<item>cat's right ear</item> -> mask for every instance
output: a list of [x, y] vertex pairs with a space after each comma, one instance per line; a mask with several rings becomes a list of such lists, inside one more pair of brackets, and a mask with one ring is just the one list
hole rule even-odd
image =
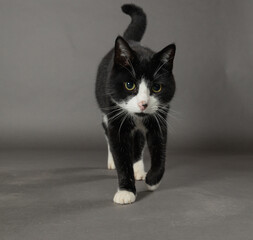
[[121, 66], [126, 67], [130, 66], [132, 59], [133, 61], [134, 55], [133, 50], [131, 49], [129, 45], [122, 37], [118, 36], [115, 41], [115, 47], [114, 52], [115, 50], [114, 59], [114, 63]]
[[153, 60], [158, 63], [158, 67], [155, 73], [156, 74], [158, 70], [162, 67], [166, 68], [167, 70], [171, 71], [173, 67], [173, 63], [175, 55], [176, 49], [176, 45], [174, 44], [170, 44], [159, 52], [157, 53], [153, 56]]

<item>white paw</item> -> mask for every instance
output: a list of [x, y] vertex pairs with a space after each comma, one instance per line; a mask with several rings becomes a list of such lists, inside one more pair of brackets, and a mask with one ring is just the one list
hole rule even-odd
[[124, 190], [119, 190], [114, 196], [113, 201], [118, 204], [129, 204], [135, 202], [136, 196], [135, 197], [134, 193]]
[[108, 169], [112, 170], [116, 168], [114, 162], [114, 161], [115, 160], [111, 159], [112, 160], [108, 159]]
[[145, 173], [144, 167], [143, 160], [141, 160], [133, 164], [134, 174], [135, 180], [145, 180], [146, 176], [146, 171]]
[[147, 173], [144, 171], [138, 171], [134, 172], [135, 181], [136, 180], [138, 181], [145, 180], [146, 176]]
[[160, 183], [159, 183], [155, 185], [150, 186], [152, 185], [150, 185], [146, 184], [149, 191], [154, 191], [159, 187]]
[[112, 170], [116, 168], [115, 166], [113, 157], [109, 147], [109, 144], [108, 146], [108, 159], [107, 163], [108, 169]]

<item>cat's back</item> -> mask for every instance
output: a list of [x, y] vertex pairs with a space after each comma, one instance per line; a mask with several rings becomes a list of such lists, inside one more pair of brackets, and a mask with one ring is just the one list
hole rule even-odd
[[113, 51], [113, 49], [107, 53], [103, 58], [100, 63], [98, 67], [97, 76], [96, 78], [95, 93], [98, 104], [100, 108], [104, 108], [109, 105], [108, 101], [109, 101], [106, 89], [107, 89], [107, 80], [109, 77], [110, 72], [112, 67]]

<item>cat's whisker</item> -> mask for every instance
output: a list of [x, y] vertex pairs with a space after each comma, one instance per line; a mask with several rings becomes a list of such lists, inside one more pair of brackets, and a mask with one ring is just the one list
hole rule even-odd
[[175, 114], [181, 115], [181, 112], [177, 111], [173, 110], [175, 109], [169, 108], [169, 111], [174, 113]]
[[163, 127], [168, 127], [168, 123], [158, 114], [156, 114], [157, 118], [161, 121]]
[[181, 113], [175, 110], [170, 107], [170, 111], [172, 111], [176, 113], [180, 113], [179, 114]]
[[176, 116], [180, 114], [180, 113], [175, 111], [175, 113], [172, 109], [171, 111], [171, 108], [160, 106], [159, 105], [158, 111], [165, 113], [169, 116], [175, 119], [176, 120], [180, 120], [180, 116]]
[[156, 116], [161, 120], [164, 126], [168, 125], [167, 124], [167, 121], [165, 120], [164, 119], [158, 112], [156, 112]]
[[169, 116], [170, 117], [171, 117], [176, 120], [178, 120], [178, 118], [168, 111], [168, 112], [162, 109], [158, 109], [158, 112], [160, 112]]
[[165, 119], [161, 114], [157, 113], [157, 116], [159, 116], [161, 120], [162, 120], [165, 125], [167, 125], [172, 132], [175, 132], [175, 130], [172, 126], [168, 121], [168, 120]]
[[102, 110], [109, 110], [120, 109], [120, 107], [118, 106], [110, 106], [112, 107], [99, 108]]
[[[108, 117], [113, 114], [114, 114], [115, 117], [115, 114], [121, 113], [120, 112], [123, 110], [117, 109], [114, 110], [106, 114], [104, 114]], [[118, 112], [118, 113], [117, 113], [117, 112]]]
[[162, 132], [161, 127], [159, 121], [156, 116], [155, 114], [153, 115], [158, 125], [161, 135], [162, 135]]
[[113, 122], [114, 121], [120, 117], [124, 114], [125, 114], [125, 111], [123, 110], [121, 111], [115, 115], [110, 118], [108, 118], [108, 121]]
[[165, 116], [169, 115], [167, 116], [171, 116], [167, 113], [169, 112], [163, 111], [165, 110], [159, 109], [157, 110], [156, 108], [156, 107], [151, 108], [153, 109], [158, 111], [155, 112], [155, 115], [162, 121], [164, 125], [169, 127], [173, 132], [175, 132], [174, 128], [172, 126], [164, 116], [160, 114], [164, 114]]
[[169, 117], [175, 119], [173, 120], [179, 121], [180, 119], [172, 114], [170, 113], [168, 113], [168, 115]]
[[114, 115], [110, 117], [109, 116], [109, 120], [111, 120], [123, 113], [124, 113], [124, 110], [122, 110], [118, 111], [118, 112], [113, 114], [113, 112], [112, 112], [106, 115], [108, 116], [112, 114]]
[[108, 113], [103, 113], [106, 115], [108, 115], [116, 111], [120, 111], [123, 110], [123, 109], [117, 106], [118, 107], [114, 106], [116, 107], [101, 108], [102, 110], [109, 111]]
[[104, 113], [103, 114], [107, 116], [108, 116], [114, 113], [115, 115], [116, 112], [120, 112], [120, 109], [111, 109], [113, 110], [108, 110], [108, 112]]
[[120, 140], [120, 131], [123, 124], [128, 117], [128, 116], [127, 112], [125, 116], [121, 122], [119, 129], [118, 135]]

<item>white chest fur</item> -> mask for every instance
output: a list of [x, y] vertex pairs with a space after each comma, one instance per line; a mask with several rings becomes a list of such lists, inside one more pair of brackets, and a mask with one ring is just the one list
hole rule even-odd
[[142, 118], [138, 117], [135, 117], [134, 121], [135, 125], [134, 131], [138, 130], [141, 131], [145, 136], [147, 131], [147, 130], [143, 123], [143, 122]]

